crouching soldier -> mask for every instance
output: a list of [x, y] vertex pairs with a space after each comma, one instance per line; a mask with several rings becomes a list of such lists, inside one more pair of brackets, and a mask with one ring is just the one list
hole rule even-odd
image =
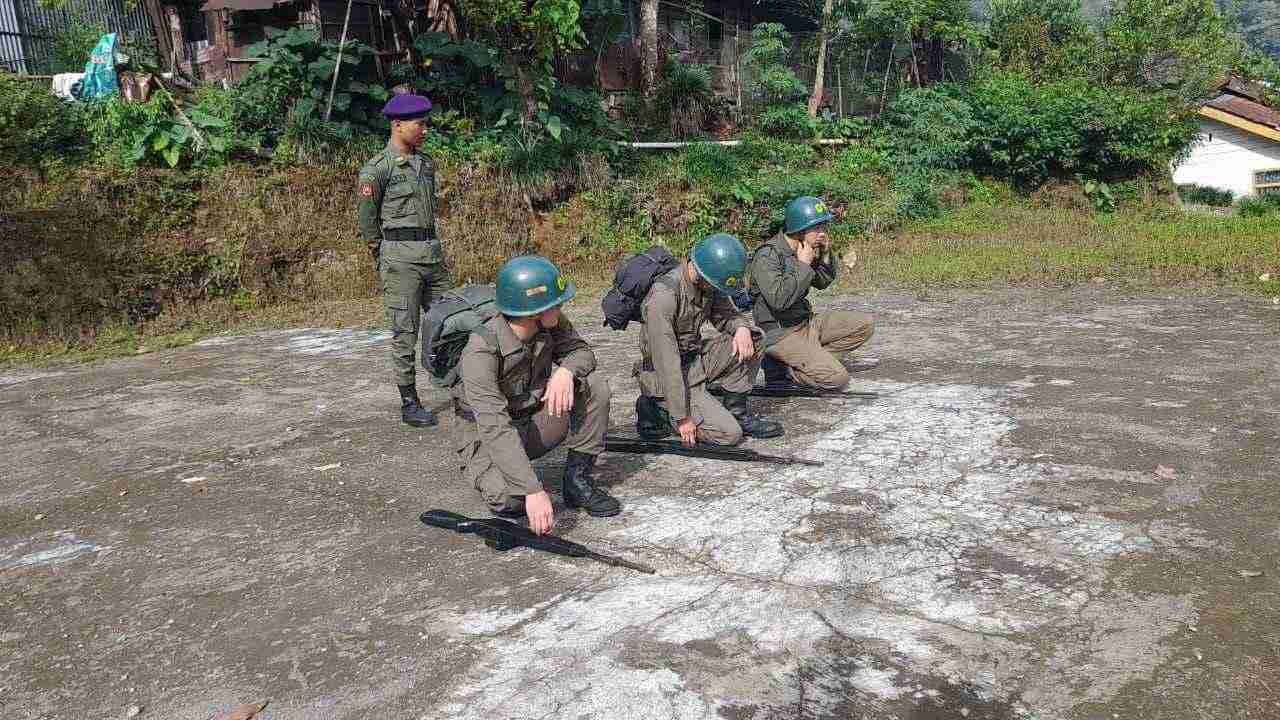
[[[784, 434], [781, 424], [758, 417], [749, 410], [747, 400], [762, 357], [761, 333], [724, 293], [741, 287], [747, 254], [740, 240], [729, 234], [716, 234], [699, 241], [692, 249], [688, 260], [655, 279], [640, 308], [644, 326], [640, 338], [641, 359], [633, 368], [642, 390], [636, 406], [638, 432], [644, 439], [659, 439], [676, 432], [684, 443], [738, 444], [744, 436], [766, 439]], [[709, 320], [720, 334], [704, 341], [701, 334], [702, 325]]]
[[783, 231], [754, 252], [748, 275], [754, 320], [765, 333], [766, 355], [763, 364], [766, 382], [773, 385], [793, 383], [814, 388], [832, 390], [843, 388], [850, 380], [849, 370], [868, 370], [879, 364], [875, 359], [864, 359], [847, 368], [834, 354], [852, 351], [865, 343], [874, 332], [872, 317], [861, 313], [838, 310], [815, 314], [807, 297], [811, 288], [825, 289], [836, 279], [837, 269], [826, 225], [833, 217], [823, 201], [814, 197], [799, 197], [787, 204]]
[[561, 312], [561, 305], [574, 297], [576, 290], [550, 261], [538, 256], [513, 258], [500, 269], [496, 284], [496, 307], [499, 314], [472, 332], [459, 361], [461, 381], [453, 390], [455, 411], [464, 422], [458, 454], [465, 478], [472, 482], [495, 514], [505, 517], [527, 515], [530, 528], [541, 535], [554, 526], [552, 503], [530, 463], [564, 443], [570, 448], [562, 482], [565, 504], [601, 518], [620, 513], [619, 501], [594, 486], [592, 475], [597, 456], [601, 453], [609, 416], [610, 389], [605, 378], [596, 371], [596, 356]]

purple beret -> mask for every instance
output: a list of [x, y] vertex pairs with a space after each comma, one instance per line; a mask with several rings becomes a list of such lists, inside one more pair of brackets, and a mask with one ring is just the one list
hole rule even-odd
[[412, 94], [394, 95], [385, 103], [382, 113], [389, 119], [413, 119], [423, 117], [430, 111], [432, 104], [428, 98]]

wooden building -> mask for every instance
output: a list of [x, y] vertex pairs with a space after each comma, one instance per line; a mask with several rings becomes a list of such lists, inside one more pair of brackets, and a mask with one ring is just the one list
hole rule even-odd
[[[185, 14], [175, 6], [165, 6], [170, 30], [176, 45], [186, 49], [179, 62], [203, 80], [238, 80], [254, 61], [246, 51], [248, 47], [264, 39], [268, 28], [286, 29], [297, 27], [316, 29], [323, 38], [337, 41], [341, 36], [349, 0], [207, 0], [197, 12]], [[347, 26], [347, 39], [360, 41], [378, 51], [380, 60], [390, 62], [405, 57], [415, 17], [406, 23], [397, 10], [417, 10], [411, 3], [398, 0], [350, 0], [350, 16]]]

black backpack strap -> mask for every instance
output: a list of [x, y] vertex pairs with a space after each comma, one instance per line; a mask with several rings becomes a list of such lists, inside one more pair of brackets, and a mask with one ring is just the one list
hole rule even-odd
[[496, 333], [485, 324], [481, 324], [472, 330], [472, 333], [479, 335], [494, 347], [497, 357], [497, 374], [500, 378], [503, 374], [504, 357], [501, 352]]

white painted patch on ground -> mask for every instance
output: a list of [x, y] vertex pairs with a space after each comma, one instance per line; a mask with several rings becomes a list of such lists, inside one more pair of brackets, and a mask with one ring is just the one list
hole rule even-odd
[[8, 386], [39, 379], [57, 377], [67, 374], [61, 371], [24, 371], [14, 373], [4, 374], [0, 374], [0, 387]]
[[[801, 440], [806, 455], [825, 460], [825, 467], [784, 469], [661, 460], [661, 468], [681, 467], [686, 478], [733, 474], [732, 492], [690, 498], [686, 492], [625, 498], [625, 515], [601, 537], [660, 570], [654, 577], [550, 559], [553, 568], [585, 578], [580, 591], [555, 599], [534, 614], [514, 608], [458, 608], [460, 635], [483, 656], [453, 687], [443, 714], [457, 718], [614, 716], [621, 707], [633, 718], [705, 718], [738, 706], [761, 712], [753, 717], [844, 717], [966, 707], [989, 718], [1062, 718], [1081, 702], [1101, 700], [1148, 673], [1168, 655], [1160, 640], [1195, 618], [1189, 600], [1158, 595], [1137, 599], [1104, 589], [1109, 560], [1126, 553], [1154, 551], [1141, 529], [1100, 515], [1043, 507], [1034, 498], [1039, 489], [1129, 474], [1100, 468], [1026, 463], [1027, 448], [1005, 451], [1015, 423], [1002, 406], [1002, 392], [970, 386], [883, 386], [881, 400], [849, 409], [849, 418], [819, 438]], [[474, 630], [502, 629], [476, 638]]]
[[286, 345], [274, 347], [273, 349], [308, 356], [343, 356], [353, 354], [361, 350], [387, 341], [390, 337], [390, 333], [361, 330], [343, 329], [308, 329], [289, 333]]
[[201, 340], [192, 344], [192, 347], [203, 348], [218, 347], [233, 344], [243, 339], [242, 337], [234, 336], [216, 336]]
[[[39, 541], [21, 542], [10, 548], [0, 558], [0, 571], [64, 562], [89, 553], [97, 552], [106, 549], [95, 544], [81, 541], [74, 533], [67, 531], [59, 531], [48, 541]], [[37, 547], [46, 546], [41, 549], [18, 556], [16, 554], [31, 546]]]

